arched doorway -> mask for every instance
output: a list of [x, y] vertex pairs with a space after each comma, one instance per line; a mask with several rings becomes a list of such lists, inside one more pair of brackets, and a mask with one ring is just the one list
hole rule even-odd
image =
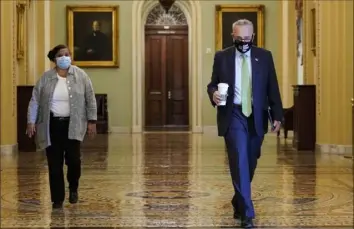
[[173, 5], [167, 14], [161, 5], [156, 5], [149, 13], [145, 25], [145, 102], [145, 130], [189, 130], [189, 62], [188, 25], [186, 16], [178, 6]]

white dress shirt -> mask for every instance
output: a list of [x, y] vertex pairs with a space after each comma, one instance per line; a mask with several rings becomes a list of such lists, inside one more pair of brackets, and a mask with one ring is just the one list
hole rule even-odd
[[58, 81], [55, 87], [51, 104], [51, 112], [53, 113], [54, 117], [69, 117], [70, 115], [70, 107], [69, 94], [66, 79], [58, 75], [57, 74]]
[[235, 62], [235, 86], [234, 84], [235, 89], [234, 100], [234, 104], [236, 104], [241, 105], [242, 97], [242, 63], [243, 59], [242, 55], [244, 55], [246, 56], [246, 60], [249, 67], [250, 78], [251, 76], [252, 78], [251, 57], [251, 50], [243, 54], [236, 49]]

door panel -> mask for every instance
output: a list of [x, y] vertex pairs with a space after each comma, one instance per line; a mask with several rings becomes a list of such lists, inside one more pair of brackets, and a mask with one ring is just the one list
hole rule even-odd
[[189, 124], [188, 121], [189, 112], [188, 111], [188, 35], [176, 35], [174, 36], [169, 36], [167, 39], [167, 50], [166, 48], [167, 56], [166, 70], [167, 72], [167, 88], [168, 92], [167, 109], [167, 125], [180, 126], [186, 126]]
[[188, 27], [182, 26], [170, 26], [171, 30], [167, 30], [162, 26], [147, 26], [145, 30], [145, 127], [154, 130], [172, 130], [179, 127], [186, 128], [189, 124], [189, 102], [188, 94], [189, 90], [188, 85]]
[[146, 98], [145, 107], [145, 125], [148, 126], [163, 126], [166, 121], [166, 109], [165, 102], [166, 104], [165, 79], [165, 71], [166, 47], [166, 37], [162, 35], [147, 35], [145, 41], [145, 94]]

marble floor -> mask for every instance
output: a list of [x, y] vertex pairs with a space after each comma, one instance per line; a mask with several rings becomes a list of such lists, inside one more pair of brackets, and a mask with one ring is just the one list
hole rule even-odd
[[[175, 228], [237, 228], [238, 223], [232, 218], [231, 200], [233, 191], [228, 170], [227, 161], [223, 140], [210, 133], [206, 134], [171, 133], [150, 133], [133, 135], [116, 134], [99, 136], [94, 140], [85, 142], [83, 149], [83, 173], [80, 186], [80, 202], [74, 206], [66, 203], [62, 211], [51, 209], [45, 156], [42, 152], [22, 153], [14, 155], [1, 155], [1, 228]], [[253, 196], [256, 213], [255, 225], [259, 228], [353, 228], [353, 161], [338, 155], [324, 154], [309, 152], [296, 152], [291, 149], [291, 141], [273, 136], [267, 136], [264, 143], [262, 154], [253, 184]]]

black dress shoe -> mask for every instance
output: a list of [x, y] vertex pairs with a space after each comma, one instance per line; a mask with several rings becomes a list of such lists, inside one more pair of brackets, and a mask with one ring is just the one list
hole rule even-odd
[[246, 228], [254, 228], [253, 222], [252, 218], [246, 217], [244, 218], [242, 218], [241, 227]]
[[236, 219], [241, 219], [241, 214], [239, 212], [235, 211], [234, 210], [233, 218]]
[[70, 191], [69, 200], [70, 203], [73, 204], [77, 203], [78, 201], [78, 192], [76, 191]]
[[52, 204], [52, 208], [55, 209], [59, 209], [63, 207], [63, 202], [55, 202]]

